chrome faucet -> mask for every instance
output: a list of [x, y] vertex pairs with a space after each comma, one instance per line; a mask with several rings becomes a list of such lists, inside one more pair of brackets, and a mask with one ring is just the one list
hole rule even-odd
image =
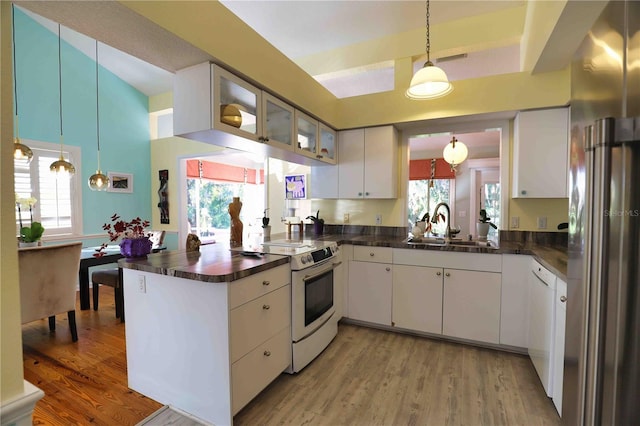
[[451, 238], [450, 215], [450, 208], [447, 203], [443, 202], [439, 202], [441, 203], [437, 204], [434, 210], [431, 221], [433, 224], [437, 223], [438, 215], [438, 209], [442, 206], [444, 206], [446, 210], [446, 221], [447, 225], [445, 233], [445, 240]]

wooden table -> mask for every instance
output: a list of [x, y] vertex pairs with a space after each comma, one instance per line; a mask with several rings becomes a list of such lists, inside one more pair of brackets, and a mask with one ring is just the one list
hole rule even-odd
[[89, 285], [90, 281], [89, 272], [89, 268], [95, 266], [113, 263], [117, 263], [118, 259], [123, 257], [118, 246], [109, 246], [104, 250], [105, 254], [101, 257], [94, 257], [93, 255], [98, 247], [87, 247], [82, 249], [79, 272], [80, 305], [81, 310], [86, 310], [90, 309], [90, 298]]

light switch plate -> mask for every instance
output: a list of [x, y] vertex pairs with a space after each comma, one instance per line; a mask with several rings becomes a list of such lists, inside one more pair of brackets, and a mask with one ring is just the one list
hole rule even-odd
[[349, 214], [350, 213], [344, 213], [343, 218], [343, 222], [344, 224], [348, 224], [350, 219]]
[[144, 275], [139, 275], [138, 278], [139, 292], [142, 293], [146, 293], [146, 280]]
[[546, 229], [547, 227], [547, 217], [543, 216], [537, 218], [537, 228], [540, 229]]
[[511, 218], [511, 226], [509, 226], [513, 229], [515, 229], [519, 228], [519, 218], [518, 216], [514, 216], [512, 217]]

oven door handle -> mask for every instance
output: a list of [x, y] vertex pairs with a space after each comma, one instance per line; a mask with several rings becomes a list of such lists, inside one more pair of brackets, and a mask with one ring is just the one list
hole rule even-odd
[[340, 261], [336, 263], [332, 263], [330, 268], [324, 269], [323, 271], [316, 274], [310, 275], [305, 275], [302, 279], [303, 282], [305, 282], [316, 278], [334, 269], [342, 264], [342, 261]]

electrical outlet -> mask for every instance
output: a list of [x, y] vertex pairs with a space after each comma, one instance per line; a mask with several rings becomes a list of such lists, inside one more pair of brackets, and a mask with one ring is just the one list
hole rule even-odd
[[515, 216], [511, 217], [511, 227], [512, 229], [516, 229], [519, 228], [519, 218], [518, 216]]
[[344, 213], [343, 218], [343, 222], [344, 224], [348, 224], [349, 222], [350, 216], [349, 218], [349, 213]]
[[146, 293], [146, 280], [144, 275], [139, 275], [138, 278], [138, 282], [139, 292], [142, 293]]
[[547, 227], [547, 217], [541, 216], [543, 217], [537, 217], [537, 228], [540, 229], [546, 229]]
[[376, 225], [382, 225], [382, 215], [380, 214], [376, 214]]

